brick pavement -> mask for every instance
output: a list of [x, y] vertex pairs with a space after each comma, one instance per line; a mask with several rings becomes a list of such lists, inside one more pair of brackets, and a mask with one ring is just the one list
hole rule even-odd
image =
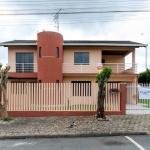
[[[45, 136], [49, 137], [54, 136], [58, 137], [73, 136], [79, 136], [104, 135], [111, 134], [109, 135], [118, 134], [128, 134], [138, 134], [142, 133], [150, 134], [150, 115], [125, 115], [121, 116], [116, 115], [118, 116], [108, 116], [108, 121], [99, 121], [95, 119], [94, 120], [94, 116], [78, 116], [66, 117], [68, 116], [62, 117], [41, 117], [19, 118], [14, 118], [14, 120], [9, 122], [1, 121], [0, 122], [0, 138], [9, 137], [23, 137], [21, 136], [28, 137], [40, 137]], [[77, 125], [78, 126], [73, 126], [73, 128], [67, 128], [67, 126], [71, 124], [74, 121]]]

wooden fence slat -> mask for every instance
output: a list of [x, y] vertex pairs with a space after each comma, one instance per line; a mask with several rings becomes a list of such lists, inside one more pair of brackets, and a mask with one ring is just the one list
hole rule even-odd
[[62, 90], [63, 96], [63, 111], [67, 110], [66, 109], [66, 106], [65, 108], [66, 104], [66, 100], [65, 102], [66, 96], [66, 92], [65, 94], [66, 88], [66, 83], [62, 84], [63, 86], [63, 92]]
[[14, 88], [13, 86], [14, 90], [13, 88], [14, 94], [13, 92], [14, 98], [14, 109], [12, 110], [17, 110], [15, 104], [16, 106], [16, 83], [14, 83]]
[[50, 83], [48, 83], [48, 111], [50, 111], [50, 95], [51, 94], [50, 87]]
[[29, 106], [28, 109], [30, 112], [31, 110], [31, 83], [28, 83], [28, 94], [29, 92], [28, 105]]
[[56, 98], [56, 87], [54, 82], [53, 84], [53, 86], [54, 90], [53, 88], [54, 96], [53, 94], [54, 98], [54, 110], [57, 110], [56, 105], [57, 105]]
[[20, 105], [20, 109], [18, 110], [22, 111], [22, 107], [23, 97], [24, 93], [23, 92], [23, 85], [22, 84], [24, 83], [20, 83], [20, 93], [21, 91], [20, 96], [20, 100], [19, 98]]
[[106, 90], [105, 94], [107, 94], [105, 96], [104, 107], [105, 112], [107, 109], [106, 105], [107, 106], [108, 93], [108, 89], [109, 91], [107, 84], [106, 86]]
[[53, 88], [53, 83], [51, 83], [51, 97], [52, 103], [51, 107], [52, 105], [52, 110], [55, 110], [54, 105], [54, 88], [53, 90], [54, 86]]
[[8, 100], [8, 111], [11, 109], [10, 107], [11, 105], [10, 97], [11, 99], [10, 94], [11, 96], [10, 89], [10, 84], [9, 82], [7, 86], [8, 90], [7, 94]]
[[38, 83], [38, 111], [40, 111], [41, 98], [41, 83]]
[[35, 94], [36, 84], [33, 83], [33, 98], [34, 96], [33, 101], [34, 106], [33, 110], [35, 111], [36, 110], [35, 97], [36, 92]]
[[38, 83], [34, 83], [35, 85], [35, 111], [38, 111]]

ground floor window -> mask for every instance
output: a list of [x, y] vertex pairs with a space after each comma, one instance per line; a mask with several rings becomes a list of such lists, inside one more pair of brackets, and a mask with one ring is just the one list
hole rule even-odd
[[73, 96], [91, 96], [91, 81], [73, 81], [70, 83], [74, 83], [72, 85], [72, 90]]

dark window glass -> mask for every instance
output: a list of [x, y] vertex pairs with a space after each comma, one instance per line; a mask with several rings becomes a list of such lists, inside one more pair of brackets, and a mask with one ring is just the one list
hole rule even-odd
[[56, 47], [56, 58], [59, 58], [59, 47]]
[[91, 81], [74, 81], [70, 82], [73, 83], [72, 86], [73, 96], [91, 96]]
[[56, 83], [59, 83], [59, 80], [56, 80]]
[[33, 72], [34, 67], [33, 64], [33, 53], [16, 53], [16, 72]]
[[86, 65], [87, 64], [88, 66], [89, 62], [89, 53], [87, 52], [75, 52], [74, 55], [74, 64], [85, 64]]
[[39, 57], [42, 57], [42, 49], [43, 48], [39, 47]]
[[102, 59], [102, 63], [105, 63], [105, 59]]
[[56, 80], [56, 84], [57, 82], [56, 87], [57, 88], [59, 89], [59, 80]]
[[20, 56], [20, 53], [17, 53], [16, 56], [16, 64], [18, 62], [19, 64], [21, 60]]
[[30, 62], [30, 54], [26, 53], [28, 54], [22, 55], [20, 56], [24, 57], [24, 62]]

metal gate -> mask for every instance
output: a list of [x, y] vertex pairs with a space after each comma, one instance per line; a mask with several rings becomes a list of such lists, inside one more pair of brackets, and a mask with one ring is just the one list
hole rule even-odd
[[[150, 114], [150, 99], [139, 99], [138, 90], [138, 86], [135, 85], [137, 84], [131, 83], [127, 83], [126, 89], [127, 87], [126, 99], [127, 97], [126, 102], [126, 114]], [[150, 89], [150, 85], [143, 85], [145, 84], [141, 85], [141, 86], [145, 87], [149, 87]]]

